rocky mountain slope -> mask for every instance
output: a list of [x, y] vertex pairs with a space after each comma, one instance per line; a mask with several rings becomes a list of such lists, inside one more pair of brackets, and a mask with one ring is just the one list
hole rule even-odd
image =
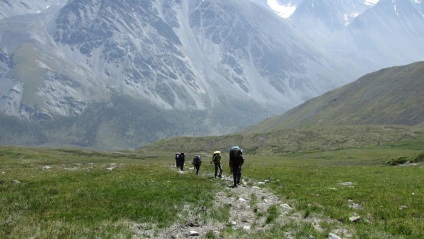
[[[335, 59], [328, 56], [322, 48], [313, 45], [297, 30], [264, 7], [249, 1], [164, 1], [94, 0], [90, 1], [70, 0], [36, 12], [31, 11], [1, 20], [1, 72], [0, 109], [6, 119], [11, 116], [21, 119], [5, 120], [3, 131], [8, 132], [1, 142], [10, 142], [8, 138], [18, 139], [33, 135], [43, 135], [44, 140], [29, 140], [33, 143], [59, 142], [72, 145], [101, 147], [118, 146], [136, 146], [163, 137], [181, 134], [197, 135], [226, 133], [259, 121], [264, 118], [286, 110], [310, 98], [349, 81], [349, 76], [340, 73], [340, 65]], [[38, 127], [32, 127], [24, 136], [8, 130], [22, 127], [28, 120]], [[31, 9], [38, 9], [35, 1]], [[154, 125], [147, 129], [143, 125]]]
[[424, 120], [424, 108], [421, 106], [424, 101], [424, 94], [421, 89], [424, 87], [424, 61], [404, 66], [387, 68], [373, 73], [368, 74], [354, 82], [310, 100], [280, 116], [274, 117], [266, 120], [257, 125], [248, 128], [245, 132], [254, 133], [270, 132], [283, 129], [319, 126], [319, 127], [335, 125], [408, 125], [413, 126], [423, 124]]
[[[380, 0], [375, 6], [364, 4], [349, 5], [348, 1], [337, 4], [333, 1], [296, 1], [298, 8], [289, 20], [275, 15], [263, 0], [249, 1], [199, 0], [143, 1], [121, 0], [42, 0], [19, 2], [7, 0], [0, 3], [0, 104], [0, 144], [65, 145], [106, 148], [122, 148], [135, 147], [163, 138], [179, 135], [213, 135], [229, 133], [283, 112], [313, 97], [352, 81], [361, 75], [381, 67], [422, 58], [422, 34], [413, 27], [421, 23], [420, 15], [408, 16], [419, 11], [421, 4], [411, 2], [396, 11], [402, 18], [392, 12], [391, 4], [400, 5], [393, 1]], [[345, 12], [360, 9], [361, 14], [349, 20], [348, 26], [342, 21], [331, 27], [327, 20], [342, 16], [339, 11], [331, 15], [336, 8]], [[361, 24], [359, 18], [371, 20], [377, 24]], [[398, 37], [384, 44], [379, 44], [392, 36]], [[396, 45], [406, 49], [394, 51]], [[319, 35], [307, 29], [318, 29]], [[314, 22], [313, 28], [308, 23], [309, 19]]]

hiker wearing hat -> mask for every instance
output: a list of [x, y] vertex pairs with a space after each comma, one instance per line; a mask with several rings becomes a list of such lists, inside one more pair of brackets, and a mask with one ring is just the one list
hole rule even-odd
[[219, 151], [215, 151], [212, 157], [212, 161], [214, 165], [215, 169], [215, 179], [217, 176], [218, 170], [219, 168], [219, 178], [223, 177], [222, 176], [221, 158], [221, 152]]

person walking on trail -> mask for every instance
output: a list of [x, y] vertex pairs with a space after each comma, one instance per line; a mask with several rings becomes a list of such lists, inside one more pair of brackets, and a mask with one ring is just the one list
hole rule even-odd
[[180, 170], [183, 171], [185, 159], [185, 153], [183, 152], [181, 153], [180, 154], [179, 159], [179, 163], [178, 161], [180, 168]]
[[218, 169], [219, 171], [219, 178], [223, 177], [222, 176], [221, 158], [221, 152], [219, 151], [215, 151], [212, 157], [212, 161], [214, 165], [215, 171], [214, 177], [216, 178], [218, 173]]
[[201, 164], [201, 157], [198, 155], [196, 155], [193, 159], [192, 165], [193, 164], [196, 170], [196, 174], [198, 175]]
[[238, 184], [239, 186], [241, 179], [241, 168], [244, 163], [244, 159], [242, 155], [242, 150], [240, 147], [236, 146], [235, 146], [230, 149], [230, 163], [232, 170], [234, 183], [233, 187], [237, 187]]
[[175, 167], [178, 168], [179, 168], [180, 154], [181, 153], [176, 153], [175, 156], [176, 164], [175, 162]]

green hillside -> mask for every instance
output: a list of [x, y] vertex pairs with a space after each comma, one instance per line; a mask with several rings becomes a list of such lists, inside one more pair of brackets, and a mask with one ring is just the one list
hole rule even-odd
[[162, 140], [149, 145], [144, 146], [139, 150], [146, 151], [163, 151], [174, 152], [183, 151], [189, 154], [205, 153], [207, 155], [216, 150], [227, 152], [230, 147], [234, 145], [240, 145], [247, 154], [278, 155], [296, 153], [304, 151], [328, 151], [351, 148], [356, 148], [371, 147], [396, 143], [415, 141], [418, 148], [422, 149], [422, 144], [424, 141], [424, 128], [416, 126], [359, 126], [332, 126], [279, 130], [261, 134], [238, 134], [222, 136], [204, 137], [181, 137]]
[[307, 126], [346, 125], [422, 125], [424, 121], [424, 62], [418, 62], [410, 65], [387, 68], [366, 75], [354, 82], [310, 100], [299, 106], [279, 116], [268, 119], [257, 125], [248, 128], [245, 132], [252, 133], [270, 132], [281, 129], [298, 128]]

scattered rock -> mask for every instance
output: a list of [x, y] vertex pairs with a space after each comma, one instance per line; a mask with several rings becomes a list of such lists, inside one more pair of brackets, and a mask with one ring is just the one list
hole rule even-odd
[[329, 233], [328, 239], [340, 239], [342, 238], [337, 235], [333, 233]]
[[357, 216], [352, 216], [350, 217], [349, 218], [350, 222], [357, 223], [361, 221], [361, 217]]
[[362, 209], [362, 206], [360, 204], [354, 203], [349, 206], [352, 208], [358, 210]]
[[7, 182], [4, 180], [0, 180], [0, 184], [3, 184]]
[[16, 184], [20, 184], [21, 182], [17, 180], [13, 180], [12, 183]]
[[[154, 233], [154, 238], [177, 238], [200, 237], [211, 237], [213, 233], [216, 238], [220, 238], [220, 232], [229, 226], [236, 230], [243, 230], [247, 233], [269, 230], [275, 224], [304, 221], [312, 224], [316, 230], [321, 231], [319, 227], [320, 218], [313, 218], [303, 219], [299, 213], [290, 213], [294, 209], [278, 197], [258, 186], [271, 182], [269, 180], [265, 180], [256, 184], [255, 186], [245, 183], [246, 187], [239, 187], [222, 191], [216, 193], [211, 208], [200, 206], [193, 208], [189, 205], [184, 205], [183, 212], [178, 216], [183, 220], [176, 221], [169, 227], [165, 229], [151, 228]], [[229, 217], [227, 222], [219, 222], [212, 220], [205, 220], [203, 217], [209, 216], [205, 213], [201, 213], [201, 211], [213, 211], [222, 205], [229, 206]], [[271, 206], [277, 206], [282, 208], [281, 212], [277, 219], [271, 223], [266, 222], [268, 211]], [[288, 231], [285, 238], [294, 239], [296, 238], [293, 233]], [[145, 238], [145, 230], [139, 229], [136, 234]], [[226, 180], [232, 183], [232, 178], [223, 176], [222, 180]], [[178, 170], [178, 173], [189, 173], [189, 170], [182, 172]], [[251, 206], [248, 202], [254, 203]], [[182, 221], [186, 222], [181, 224]], [[311, 239], [315, 237], [309, 237]]]
[[52, 168], [51, 166], [45, 165], [47, 166], [43, 166], [42, 169], [43, 170], [48, 170]]
[[355, 185], [351, 182], [342, 182], [340, 183], [339, 184], [339, 185], [344, 186], [351, 186]]
[[194, 222], [190, 222], [186, 224], [188, 227], [199, 227], [200, 226], [199, 223], [196, 222], [192, 223]]
[[64, 168], [64, 170], [73, 171], [75, 171], [79, 169], [76, 167], [72, 168]]
[[289, 210], [293, 209], [287, 204], [280, 204], [280, 206], [284, 209]]
[[339, 228], [341, 229], [336, 229], [332, 230], [332, 233], [336, 235], [341, 235], [338, 237], [343, 236], [345, 238], [352, 238], [353, 236], [351, 235], [347, 229]]

